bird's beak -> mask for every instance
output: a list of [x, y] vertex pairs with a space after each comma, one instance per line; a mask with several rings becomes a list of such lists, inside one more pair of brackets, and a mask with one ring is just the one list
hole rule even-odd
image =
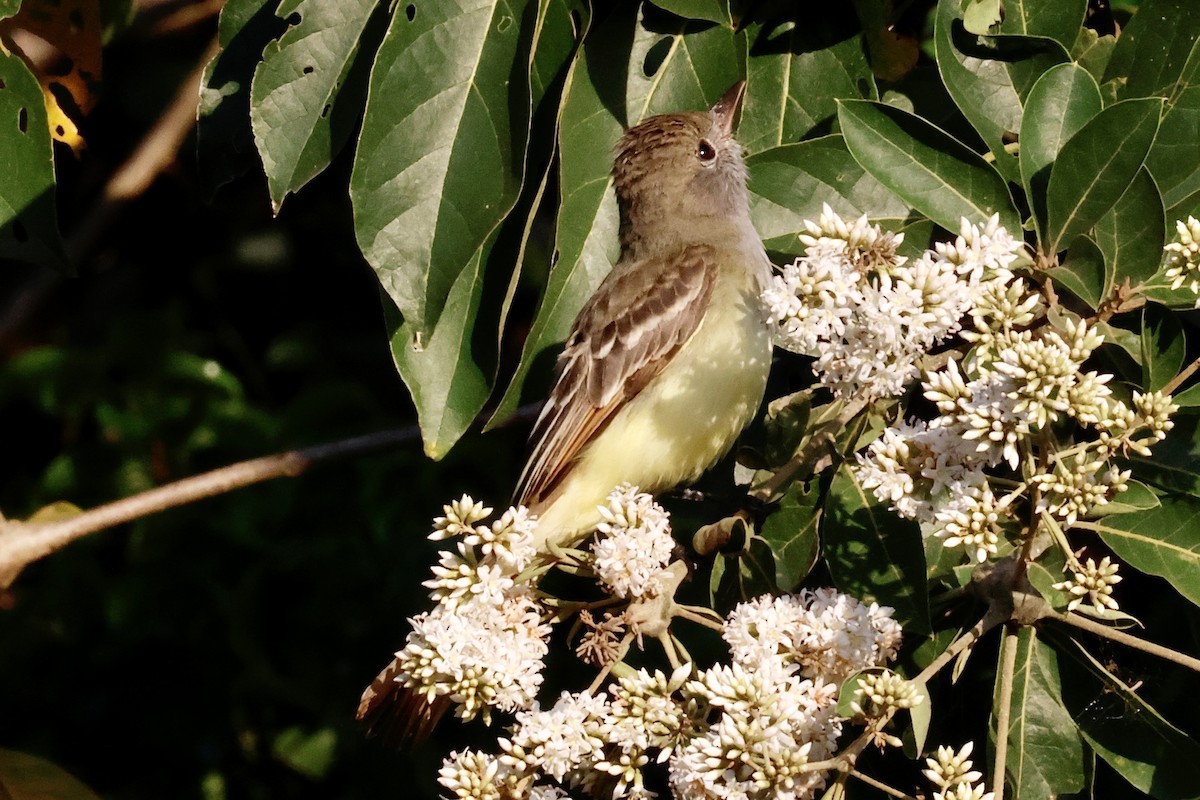
[[736, 119], [744, 96], [746, 85], [745, 80], [739, 80], [728, 89], [712, 108], [711, 112], [716, 118], [722, 132], [726, 135], [732, 135], [736, 125]]

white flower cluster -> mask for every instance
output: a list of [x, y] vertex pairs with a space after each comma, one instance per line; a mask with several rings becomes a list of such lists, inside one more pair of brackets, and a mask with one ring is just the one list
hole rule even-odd
[[981, 228], [964, 220], [959, 237], [951, 244], [941, 244], [910, 263], [896, 252], [904, 237], [868, 224], [866, 216], [848, 224], [826, 205], [818, 223], [806, 222], [809, 234], [800, 237], [806, 248], [805, 255], [783, 269], [762, 296], [772, 321], [776, 324], [776, 343], [792, 351], [816, 357], [815, 372], [837, 395], [898, 396], [918, 374], [918, 361], [932, 346], [957, 332], [975, 297], [1012, 278], [1008, 268], [1021, 255], [1024, 245], [999, 226], [998, 215]]
[[836, 715], [838, 681], [849, 673], [882, 664], [895, 656], [902, 634], [889, 609], [863, 603], [832, 590], [818, 590], [791, 597], [764, 597], [738, 606], [726, 620], [724, 634], [731, 647], [732, 663], [693, 673], [693, 664], [684, 664], [670, 675], [643, 669], [620, 678], [607, 692], [562, 694], [552, 708], [519, 712], [509, 736], [500, 740], [501, 756], [470, 752], [452, 754], [443, 764], [439, 781], [457, 797], [493, 797], [508, 800], [559, 797], [560, 786], [580, 786], [591, 795], [618, 798], [652, 798], [643, 778], [646, 767], [665, 762], [673, 795], [677, 798], [717, 798], [806, 800], [824, 785], [825, 773], [808, 765], [833, 755], [842, 722]]
[[[1126, 488], [1130, 473], [1108, 465], [1108, 458], [1129, 449], [1144, 454], [1171, 429], [1170, 414], [1178, 409], [1162, 393], [1133, 393], [1132, 408], [1114, 397], [1108, 385], [1111, 375], [1082, 371], [1082, 365], [1103, 338], [1081, 320], [1061, 316], [1036, 330], [1018, 330], [1031, 321], [1034, 304], [1019, 279], [977, 301], [971, 313], [975, 328], [963, 335], [976, 344], [962, 369], [952, 360], [942, 370], [925, 375], [923, 396], [935, 404], [940, 415], [933, 420], [902, 423], [888, 429], [857, 458], [856, 475], [862, 484], [901, 515], [925, 523], [948, 547], [960, 546], [979, 562], [996, 553], [1008, 507], [1028, 487], [1038, 489], [1036, 511], [1052, 513], [1069, 527]], [[1080, 430], [1092, 429], [1096, 440], [1049, 454], [1049, 470], [1030, 475], [1018, 490], [999, 498], [993, 493], [988, 470], [1004, 465], [1017, 472], [1023, 459], [1035, 454], [1052, 425], [1072, 419]]]
[[429, 700], [445, 695], [456, 705], [456, 715], [467, 720], [480, 713], [487, 720], [493, 707], [509, 712], [530, 707], [540, 686], [550, 627], [542, 621], [545, 611], [528, 584], [518, 574], [528, 566], [534, 555], [535, 518], [522, 507], [510, 509], [491, 525], [481, 524], [493, 512], [466, 496], [444, 508], [445, 516], [436, 519], [432, 539], [462, 536], [455, 551], [443, 551], [428, 586], [438, 606], [409, 620], [412, 628], [403, 649], [396, 654], [400, 665], [396, 680]]
[[597, 529], [599, 536], [592, 546], [592, 569], [615, 597], [632, 600], [655, 597], [663, 591], [666, 571], [675, 542], [671, 535], [670, 520], [666, 512], [649, 494], [643, 493], [636, 486], [624, 485], [616, 488], [608, 497], [606, 505], [598, 507], [602, 520]]
[[972, 768], [973, 764], [969, 757], [973, 750], [973, 742], [967, 742], [957, 753], [951, 747], [939, 746], [935, 758], [926, 759], [927, 769], [922, 772], [937, 788], [933, 794], [933, 800], [994, 800], [994, 793], [986, 791], [981, 781], [982, 773]]
[[[1177, 289], [1186, 283], [1190, 291], [1200, 295], [1200, 221], [1190, 215], [1186, 221], [1177, 220], [1176, 224], [1178, 240], [1165, 246], [1166, 266], [1165, 277], [1171, 281], [1171, 289]], [[1200, 309], [1200, 297], [1197, 297], [1196, 307]]]
[[1097, 616], [1103, 617], [1110, 611], [1116, 611], [1119, 605], [1112, 596], [1113, 586], [1123, 580], [1122, 576], [1118, 575], [1118, 565], [1105, 555], [1098, 564], [1092, 558], [1088, 558], [1085, 564], [1076, 563], [1070, 566], [1072, 577], [1053, 585], [1055, 589], [1066, 592], [1071, 595], [1067, 610], [1072, 611], [1079, 607], [1086, 601]]

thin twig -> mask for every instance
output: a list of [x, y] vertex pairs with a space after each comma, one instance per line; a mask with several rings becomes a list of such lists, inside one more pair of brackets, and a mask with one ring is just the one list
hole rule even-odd
[[1001, 666], [995, 750], [992, 792], [1001, 799], [1004, 795], [1005, 775], [1016, 657], [1018, 646], [1018, 626], [1010, 625], [1006, 633], [1003, 645], [1003, 658]]
[[905, 793], [856, 770], [850, 770], [849, 774], [856, 779], [889, 795], [904, 800], [917, 800], [913, 796]]
[[89, 254], [118, 213], [132, 200], [144, 193], [162, 172], [174, 162], [180, 148], [195, 124], [204, 69], [220, 49], [215, 38], [206, 49], [189, 75], [185, 78], [170, 105], [166, 108], [129, 157], [112, 175], [99, 196], [66, 244], [71, 263], [77, 263]]
[[1124, 645], [1156, 656], [1200, 673], [1200, 660], [1163, 646], [1139, 638], [1099, 623], [1074, 613], [1063, 614], [1051, 611], [1044, 616]]
[[1200, 357], [1192, 362], [1166, 384], [1160, 391], [1165, 395], [1171, 395], [1189, 378], [1200, 368]]

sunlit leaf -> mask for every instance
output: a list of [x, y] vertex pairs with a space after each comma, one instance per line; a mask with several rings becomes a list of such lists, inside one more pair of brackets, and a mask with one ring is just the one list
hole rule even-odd
[[[335, 6], [321, 0], [283, 0], [276, 13], [285, 20], [295, 20], [279, 40], [268, 44], [256, 70], [251, 90], [251, 122], [276, 213], [287, 194], [294, 192], [325, 168], [344, 143], [358, 119], [360, 105], [365, 93], [365, 71], [360, 67], [356, 80], [349, 80], [366, 26], [378, 4], [373, 0], [348, 0]], [[334, 113], [335, 100], [350, 106]]]
[[41, 89], [25, 63], [18, 56], [0, 53], [0, 119], [4, 120], [4, 129], [0, 139], [0, 162], [6, 166], [0, 173], [0, 258], [62, 267], [65, 257], [58, 228], [55, 198], [55, 177], [51, 143]]
[[1116, 203], [1133, 182], [1145, 159], [1157, 131], [1161, 101], [1154, 99], [1139, 99], [1120, 102], [1105, 109], [1094, 117], [1064, 144], [1052, 167], [1047, 194], [1047, 225], [1043, 245], [1044, 252], [1053, 253], [1068, 247], [1075, 238], [1091, 229]]
[[994, 214], [999, 214], [1000, 224], [1012, 231], [1021, 229], [1021, 221], [1003, 178], [977, 154], [935, 126], [909, 113], [883, 104], [866, 101], [842, 101], [839, 110], [839, 119], [848, 148], [858, 163], [881, 183], [939, 225], [950, 230], [958, 230], [961, 217], [981, 224]]

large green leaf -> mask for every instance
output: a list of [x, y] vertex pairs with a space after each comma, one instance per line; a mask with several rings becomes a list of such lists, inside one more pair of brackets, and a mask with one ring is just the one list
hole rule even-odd
[[65, 264], [65, 254], [58, 228], [55, 198], [55, 177], [51, 142], [42, 90], [26, 64], [16, 55], [0, 53], [0, 117], [8, 121], [0, 139], [0, 163], [5, 164], [0, 180], [0, 259], [59, 266]]
[[1114, 676], [1091, 655], [1074, 643], [1066, 643], [1064, 657], [1060, 659], [1064, 703], [1086, 741], [1103, 760], [1138, 790], [1160, 800], [1189, 800], [1200, 795], [1200, 746], [1184, 732], [1170, 723], [1126, 684]]
[[1043, 243], [1043, 252], [1055, 253], [1069, 246], [1074, 238], [1090, 230], [1116, 203], [1133, 182], [1154, 140], [1162, 104], [1157, 98], [1121, 101], [1105, 109], [1093, 118], [1063, 145], [1051, 171], [1047, 195], [1047, 226]]
[[653, 4], [664, 10], [684, 18], [709, 21], [728, 26], [732, 26], [728, 0], [650, 0]]
[[1003, 7], [1003, 19], [1000, 25], [1000, 34], [1045, 37], [1055, 40], [1065, 48], [1071, 48], [1079, 35], [1087, 8], [1087, 0], [1005, 0]]
[[251, 78], [266, 46], [281, 35], [287, 25], [274, 13], [279, 0], [228, 0], [221, 10], [218, 25], [219, 52], [206, 66], [201, 84], [196, 136], [199, 173], [202, 183], [210, 197], [222, 186], [257, 165], [259, 160], [250, 123]]
[[0, 749], [0, 796], [6, 800], [99, 800], [99, 796], [83, 783], [60, 767], [40, 757], [12, 750]]
[[842, 9], [815, 16], [800, 23], [786, 18], [753, 23], [744, 29], [751, 49], [746, 69], [747, 85], [738, 137], [749, 152], [755, 153], [828, 131], [837, 111], [835, 100], [842, 98], [877, 98], [875, 84], [857, 20], [848, 4]]
[[835, 475], [827, 497], [821, 531], [824, 555], [835, 585], [841, 590], [863, 599], [871, 599], [895, 609], [895, 618], [911, 633], [927, 633], [931, 631], [925, 561], [920, 530], [916, 523], [902, 518], [876, 503], [857, 481], [849, 467], [844, 464]]
[[1108, 284], [1103, 253], [1092, 239], [1082, 235], [1073, 242], [1061, 264], [1048, 270], [1048, 274], [1059, 284], [1063, 286], [1093, 309], [1098, 309], [1105, 298], [1105, 288]]
[[1005, 144], [1021, 130], [1024, 100], [1039, 76], [1052, 66], [1070, 60], [1066, 48], [1053, 39], [1006, 36], [1001, 38], [981, 37], [966, 31], [961, 20], [962, 7], [967, 0], [939, 0], [935, 28], [935, 50], [938, 67], [947, 88], [959, 108], [975, 128], [995, 157], [995, 167], [1009, 180], [1015, 182], [1021, 178], [1016, 157], [1005, 150]]
[[1045, 198], [1050, 168], [1064, 144], [1101, 110], [1103, 105], [1099, 87], [1087, 71], [1074, 63], [1057, 65], [1047, 70], [1030, 91], [1021, 124], [1019, 161], [1021, 178], [1035, 211], [1034, 220], [1039, 232], [1046, 225]]
[[797, 234], [805, 231], [804, 220], [817, 220], [825, 203], [846, 218], [867, 214], [872, 221], [895, 229], [911, 214], [911, 207], [863, 169], [853, 158], [840, 135], [832, 135], [803, 142], [775, 147], [747, 158], [752, 219], [759, 234], [766, 241], [768, 248], [789, 251], [798, 247]]
[[1200, 83], [1194, 82], [1178, 92], [1167, 108], [1162, 120], [1153, 146], [1146, 160], [1146, 165], [1151, 171], [1168, 207], [1177, 205], [1190, 195], [1200, 190], [1200, 147], [1196, 146], [1200, 139]]
[[[589, 36], [568, 78], [561, 115], [559, 184], [562, 194], [557, 218], [555, 257], [542, 300], [524, 346], [519, 365], [492, 419], [493, 424], [509, 415], [527, 394], [526, 379], [536, 364], [541, 374], [547, 374], [552, 348], [565, 339], [580, 308], [610, 270], [618, 255], [616, 202], [610, 179], [612, 149], [622, 134], [624, 121], [632, 125], [651, 115], [682, 110], [708, 109], [738, 77], [739, 41], [729, 28], [681, 20], [649, 9], [635, 17], [617, 10]], [[604, 78], [613, 63], [629, 65], [624, 95]]]
[[980, 224], [998, 212], [1001, 224], [1011, 231], [1020, 231], [1021, 221], [1004, 179], [977, 154], [943, 131], [922, 119], [900, 109], [868, 101], [840, 101], [839, 119], [848, 148], [858, 163], [877, 180], [934, 222], [950, 230], [957, 230], [963, 217]]
[[[1004, 661], [1006, 647], [1015, 646], [1017, 650], [1007, 737], [1008, 741], [1007, 776], [1013, 799], [1038, 800], [1083, 790], [1086, 771], [1086, 760], [1083, 743], [1069, 712], [1063, 705], [1058, 653], [1054, 649], [1038, 639], [1034, 627], [1021, 627], [1015, 645], [1010, 645], [1008, 637], [1003, 637], [999, 661]], [[995, 728], [999, 707], [993, 705], [992, 736], [997, 735]], [[999, 692], [993, 695], [999, 703]]]
[[1095, 225], [1096, 241], [1104, 255], [1107, 279], [1102, 296], [1110, 296], [1114, 288], [1127, 280], [1135, 287], [1155, 275], [1160, 265], [1165, 237], [1165, 228], [1163, 204], [1154, 180], [1144, 167], [1115, 205]]
[[283, 0], [276, 13], [285, 20], [297, 19], [280, 39], [267, 45], [254, 75], [251, 91], [251, 124], [267, 177], [273, 207], [277, 213], [285, 196], [297, 190], [322, 171], [345, 142], [357, 121], [367, 75], [360, 66], [356, 80], [348, 81], [367, 24], [378, 4], [375, 0], [345, 0], [334, 5], [323, 0]]
[[1146, 511], [1105, 517], [1099, 521], [1086, 523], [1083, 527], [1097, 531], [1118, 557], [1140, 571], [1166, 578], [1174, 588], [1194, 603], [1200, 605], [1200, 499], [1169, 494], [1162, 497], [1160, 506]]
[[429, 337], [451, 291], [490, 235], [513, 207], [521, 184], [521, 165], [528, 125], [528, 100], [513, 102], [513, 91], [525, 91], [528, 62], [521, 46], [533, 0], [451, 0], [404, 7], [399, 4], [375, 60], [350, 186], [358, 243], [411, 332]]
[[1158, 96], [1173, 98], [1174, 94], [1190, 84], [1200, 66], [1197, 56], [1197, 44], [1200, 40], [1200, 19], [1193, 0], [1142, 0], [1131, 21], [1122, 31], [1108, 64], [1104, 81], [1120, 80], [1120, 98], [1136, 98]]

